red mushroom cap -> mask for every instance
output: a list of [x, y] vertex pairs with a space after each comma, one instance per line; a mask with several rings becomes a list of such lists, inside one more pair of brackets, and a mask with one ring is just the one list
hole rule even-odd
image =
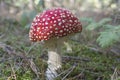
[[55, 37], [57, 38], [69, 35], [70, 34], [80, 32], [82, 31], [82, 26], [77, 17], [70, 12], [71, 11], [61, 8], [54, 8], [56, 9], [47, 10], [42, 13], [37, 15], [34, 19], [30, 28], [29, 36], [31, 41], [35, 42], [37, 41], [41, 41], [48, 40], [52, 38], [56, 38]]

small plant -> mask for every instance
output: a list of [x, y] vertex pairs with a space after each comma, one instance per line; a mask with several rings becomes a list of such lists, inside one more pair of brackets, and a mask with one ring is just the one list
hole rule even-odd
[[86, 30], [90, 30], [90, 31], [94, 30], [98, 30], [99, 35], [97, 39], [96, 40], [99, 44], [101, 47], [108, 47], [116, 43], [117, 42], [119, 42], [120, 38], [120, 25], [116, 26], [108, 24], [110, 22], [111, 22], [112, 19], [108, 18], [105, 18], [98, 22], [97, 22], [90, 18], [86, 19], [88, 18], [83, 18], [80, 20], [87, 22], [86, 29]]

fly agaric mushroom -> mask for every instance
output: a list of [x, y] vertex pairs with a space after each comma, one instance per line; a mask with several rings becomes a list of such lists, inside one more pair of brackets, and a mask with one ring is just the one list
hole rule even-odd
[[61, 47], [64, 41], [68, 39], [68, 36], [70, 36], [74, 34], [82, 31], [82, 26], [80, 22], [76, 16], [72, 14], [69, 10], [61, 8], [55, 8], [53, 9], [47, 10], [42, 13], [38, 14], [34, 19], [30, 28], [29, 36], [31, 41], [35, 42], [40, 41], [40, 42], [44, 42], [45, 47], [48, 48], [48, 67], [46, 72], [47, 76], [48, 79], [49, 77], [49, 80], [53, 80], [56, 76], [57, 78], [57, 72], [55, 71], [61, 68], [62, 61], [61, 63]]

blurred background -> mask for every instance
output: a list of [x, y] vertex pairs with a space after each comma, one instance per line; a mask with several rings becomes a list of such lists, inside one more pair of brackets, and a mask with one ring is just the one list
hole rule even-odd
[[[68, 60], [68, 64], [64, 64], [63, 69], [63, 71], [72, 67], [74, 62], [78, 64], [73, 72], [67, 76], [65, 80], [115, 80], [119, 80], [120, 78], [120, 0], [0, 0], [0, 80], [39, 80], [38, 77], [41, 80], [45, 80], [45, 78], [44, 73], [47, 66], [46, 60], [47, 56], [46, 52], [42, 52], [42, 47], [38, 44], [35, 45], [29, 41], [29, 34], [28, 36], [30, 26], [33, 19], [36, 15], [37, 14], [47, 9], [58, 7], [66, 8], [68, 9], [78, 17], [81, 22], [83, 26], [83, 31], [70, 39], [69, 44], [73, 50], [73, 52], [72, 53], [66, 52], [66, 48], [64, 46], [63, 50], [63, 54], [67, 56], [70, 58]], [[58, 80], [61, 80], [63, 76], [64, 78], [65, 73], [64, 75], [60, 76]], [[64, 62], [66, 62], [67, 60], [64, 56]], [[68, 56], [74, 56], [74, 59], [73, 57]], [[79, 60], [78, 58], [79, 55]], [[87, 63], [86, 61], [87, 58]]]

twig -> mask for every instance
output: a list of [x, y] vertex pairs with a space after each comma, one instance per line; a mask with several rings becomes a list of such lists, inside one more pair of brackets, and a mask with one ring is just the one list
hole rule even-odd
[[120, 76], [118, 74], [118, 70], [119, 69], [115, 68], [114, 72], [111, 77], [111, 80], [116, 80], [120, 79]]
[[27, 56], [29, 54], [31, 50], [35, 47], [36, 44], [39, 44], [37, 42], [33, 44], [29, 49], [26, 54]]
[[17, 80], [17, 79], [14, 68], [11, 66], [13, 76], [15, 80]]
[[85, 70], [86, 69], [83, 69], [80, 74], [76, 75], [78, 76], [73, 77], [74, 80], [77, 78], [81, 77], [83, 74]]
[[11, 64], [10, 63], [12, 72], [11, 75], [6, 79], [9, 80], [17, 80], [17, 79], [14, 68], [13, 68]]
[[0, 38], [2, 39], [5, 35], [6, 34], [1, 34], [0, 32]]
[[37, 76], [38, 79], [39, 77], [39, 71], [38, 73], [37, 67], [33, 61], [33, 59], [29, 59], [30, 67], [32, 70]]
[[57, 77], [61, 76], [61, 75], [69, 72], [73, 67], [74, 66], [76, 65], [73, 65], [73, 66], [66, 70], [65, 70], [58, 75], [57, 76]]
[[86, 61], [87, 62], [91, 60], [88, 58], [83, 58], [70, 56], [63, 56], [63, 58], [62, 56], [63, 60], [76, 60], [81, 61], [79, 60], [83, 61]]
[[62, 79], [62, 80], [66, 80], [64, 79], [75, 69], [76, 65], [77, 64], [73, 65], [71, 69]]

